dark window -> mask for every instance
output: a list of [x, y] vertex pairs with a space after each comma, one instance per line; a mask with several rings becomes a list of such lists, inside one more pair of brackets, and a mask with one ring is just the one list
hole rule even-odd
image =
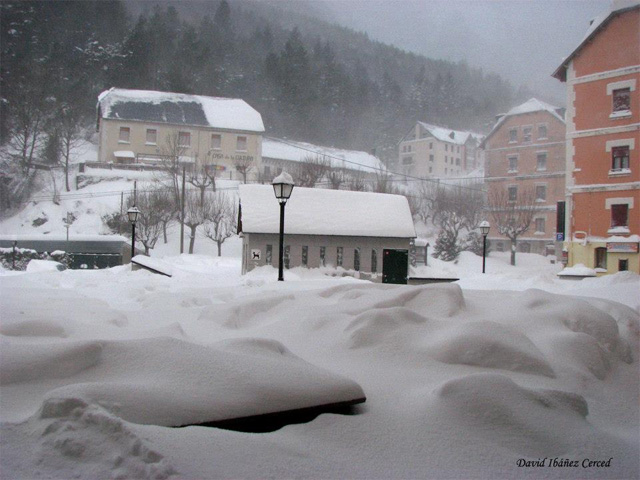
[[430, 142], [429, 147], [431, 149], [433, 149], [433, 144], [434, 143]]
[[320, 247], [319, 250], [320, 262], [320, 266], [324, 267], [325, 265], [326, 267], [326, 247]]
[[265, 246], [267, 247], [266, 248], [265, 263], [267, 265], [271, 265], [272, 263], [273, 250], [273, 246], [269, 244]]
[[271, 170], [270, 166], [266, 165], [264, 167], [264, 174], [267, 179], [271, 179], [269, 178], [271, 175]]
[[537, 169], [538, 171], [542, 171], [546, 170], [547, 166], [547, 154], [545, 153], [538, 153], [537, 156]]
[[410, 156], [406, 157], [403, 157], [402, 161], [403, 165], [409, 165], [413, 164], [413, 158]]
[[431, 154], [429, 156], [429, 161], [432, 162], [434, 161], [434, 156], [435, 155]]
[[545, 125], [539, 125], [538, 128], [538, 138], [542, 139], [546, 139], [548, 134], [547, 133], [547, 126]]
[[516, 156], [510, 156], [512, 157], [508, 157], [509, 167], [509, 171], [513, 172], [517, 171], [518, 165], [518, 157]]
[[623, 146], [619, 147], [612, 147], [612, 170], [629, 169], [629, 146]]
[[237, 140], [236, 151], [247, 151], [247, 137], [245, 136], [237, 136]]
[[343, 247], [337, 247], [337, 252], [336, 265], [338, 266], [342, 266], [343, 264]]
[[221, 149], [221, 134], [212, 134], [211, 137], [211, 148], [217, 150]]
[[517, 186], [511, 186], [509, 187], [508, 188], [508, 200], [511, 202], [515, 202], [517, 199]]
[[509, 132], [509, 141], [512, 142], [517, 142], [517, 129], [511, 129]]
[[354, 270], [359, 271], [360, 271], [360, 250], [359, 248], [355, 248], [354, 251]]
[[539, 201], [546, 200], [546, 186], [544, 185], [537, 185], [536, 188], [536, 200]]
[[302, 246], [302, 264], [303, 266], [307, 266], [308, 264], [308, 246]]
[[531, 251], [531, 247], [530, 243], [526, 242], [524, 242], [520, 244], [520, 251], [524, 253], [530, 253]]
[[448, 144], [445, 144], [445, 151], [448, 151]]
[[190, 132], [179, 132], [178, 143], [179, 147], [190, 147], [191, 145], [191, 136]]
[[535, 231], [538, 232], [544, 233], [545, 231], [545, 218], [538, 218], [536, 219], [535, 220]]
[[618, 262], [618, 271], [627, 271], [628, 269], [628, 259], [620, 259]]
[[617, 112], [628, 111], [631, 109], [631, 93], [630, 88], [624, 88], [622, 89], [618, 89], [613, 91], [613, 112]]
[[292, 248], [288, 245], [284, 247], [284, 256], [283, 254], [284, 266], [287, 269], [291, 268], [290, 267], [290, 248]]
[[611, 228], [620, 227], [624, 227], [628, 226], [628, 204], [620, 204], [616, 205], [611, 205]]
[[607, 267], [607, 249], [603, 247], [599, 247], [595, 249], [595, 268], [599, 268], [606, 269]]
[[371, 253], [371, 273], [377, 273], [377, 253], [375, 249], [373, 249]]
[[120, 127], [119, 134], [119, 142], [123, 142], [128, 143], [130, 140], [130, 128], [128, 127]]
[[523, 141], [526, 142], [530, 142], [532, 139], [532, 127], [528, 126], [529, 127], [523, 127]]
[[146, 144], [152, 145], [156, 145], [157, 141], [157, 130], [155, 129], [147, 129], [146, 132]]

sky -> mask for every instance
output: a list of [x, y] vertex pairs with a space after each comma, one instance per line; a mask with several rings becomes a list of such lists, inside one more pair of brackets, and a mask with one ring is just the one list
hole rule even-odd
[[593, 18], [610, 7], [610, 0], [311, 0], [318, 8], [318, 1], [323, 2], [332, 14], [334, 21], [347, 27], [366, 32], [372, 38], [432, 58], [466, 62], [485, 71], [498, 73], [516, 85], [525, 85], [540, 93], [549, 101], [555, 101], [559, 106], [565, 103], [565, 85], [551, 77], [552, 73], [582, 40]]

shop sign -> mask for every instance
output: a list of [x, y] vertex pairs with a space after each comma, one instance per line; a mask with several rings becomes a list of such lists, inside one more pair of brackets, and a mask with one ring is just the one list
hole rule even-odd
[[612, 253], [639, 253], [639, 242], [607, 242], [606, 246], [607, 248], [607, 252]]

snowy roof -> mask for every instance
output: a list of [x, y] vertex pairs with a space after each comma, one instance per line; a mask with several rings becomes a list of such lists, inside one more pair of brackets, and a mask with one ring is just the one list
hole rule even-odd
[[532, 113], [542, 111], [546, 111], [563, 123], [565, 123], [564, 119], [558, 112], [561, 108], [549, 104], [535, 98], [532, 98], [522, 104], [514, 107], [505, 114], [501, 116], [494, 126], [491, 131], [482, 142], [484, 144], [501, 126], [505, 122], [507, 118], [518, 115]]
[[552, 76], [562, 81], [566, 81], [566, 71], [569, 63], [588, 42], [596, 35], [599, 30], [609, 22], [612, 18], [629, 10], [640, 8], [640, 0], [612, 0], [610, 9], [601, 13], [591, 21], [590, 25], [584, 37], [577, 47], [564, 59], [559, 67], [553, 72]]
[[297, 142], [288, 140], [272, 138], [264, 138], [262, 145], [262, 158], [300, 162], [304, 162], [310, 157], [320, 157], [325, 160], [331, 162], [331, 167], [372, 172], [386, 171], [385, 167], [377, 157], [366, 152], [362, 151], [346, 150], [316, 145], [304, 142]]
[[[377, 193], [295, 187], [289, 200], [286, 205], [285, 226], [286, 234], [412, 238], [416, 236], [412, 218], [407, 200], [404, 196]], [[279, 233], [279, 204], [270, 185], [239, 185], [239, 192], [242, 209], [242, 230], [246, 233]]]
[[484, 135], [473, 133], [474, 132], [459, 131], [422, 122], [418, 122], [418, 124], [431, 133], [438, 140], [459, 145], [463, 145], [468, 141], [470, 137], [480, 141]]
[[166, 92], [139, 90], [117, 89], [113, 88], [100, 94], [98, 101], [101, 118], [141, 121], [182, 125], [200, 126], [223, 129], [259, 132], [265, 131], [261, 115], [243, 100], [239, 99], [222, 98]]

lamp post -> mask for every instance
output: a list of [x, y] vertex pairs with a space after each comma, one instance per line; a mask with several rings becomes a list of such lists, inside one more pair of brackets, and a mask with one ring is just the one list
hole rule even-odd
[[481, 232], [483, 236], [483, 262], [482, 271], [483, 275], [485, 273], [486, 251], [486, 241], [490, 228], [490, 224], [486, 220], [482, 222], [481, 222], [479, 226], [481, 230]]
[[283, 172], [272, 181], [272, 185], [274, 189], [275, 196], [280, 204], [280, 221], [279, 244], [279, 274], [278, 281], [284, 281], [283, 274], [284, 239], [284, 226], [285, 206], [288, 199], [290, 198], [294, 185], [292, 177], [287, 172]]
[[128, 218], [132, 226], [132, 234], [131, 255], [131, 260], [135, 255], [135, 226], [137, 219], [140, 210], [134, 205], [133, 207], [129, 208], [127, 212]]
[[431, 243], [427, 242], [425, 248], [425, 266], [428, 266], [428, 250], [430, 246], [430, 244]]

